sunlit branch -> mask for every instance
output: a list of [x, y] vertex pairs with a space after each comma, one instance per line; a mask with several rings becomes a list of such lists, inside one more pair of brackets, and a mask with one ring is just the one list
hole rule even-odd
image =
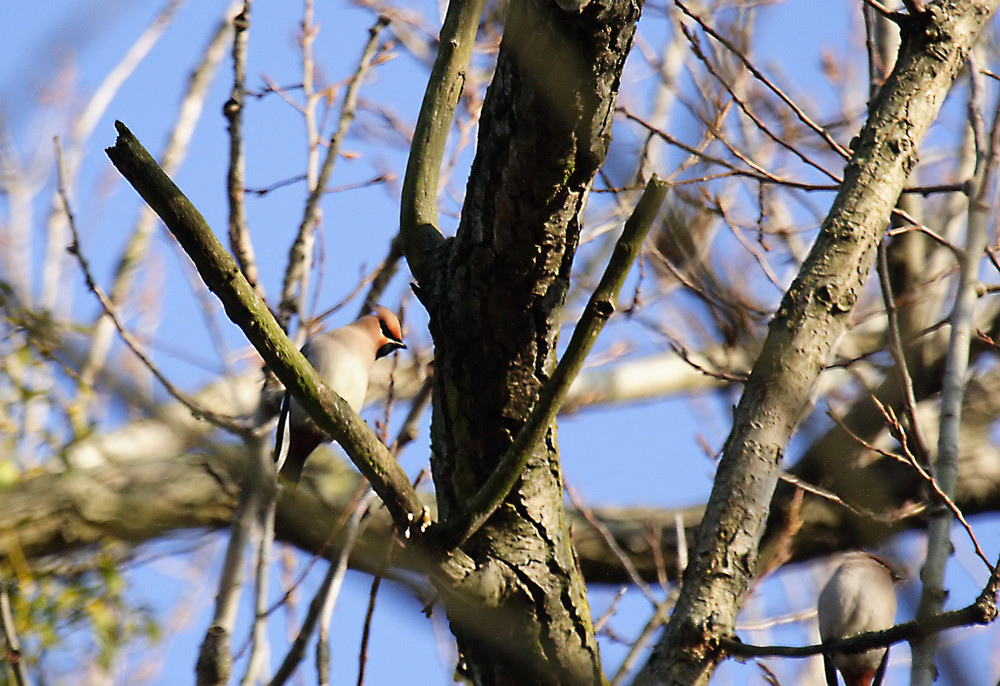
[[227, 180], [227, 189], [229, 204], [229, 231], [230, 245], [233, 255], [250, 284], [264, 297], [264, 293], [260, 284], [254, 250], [248, 230], [245, 209], [245, 141], [243, 133], [243, 114], [246, 96], [245, 83], [248, 39], [251, 15], [251, 0], [244, 0], [242, 10], [232, 20], [234, 31], [232, 50], [233, 68], [233, 83], [230, 98], [222, 110], [229, 123], [229, 148], [230, 156]]
[[424, 509], [406, 475], [364, 421], [338, 396], [327, 388], [299, 351], [283, 332], [264, 302], [256, 295], [232, 258], [218, 242], [203, 218], [159, 167], [124, 125], [117, 122], [119, 136], [115, 146], [106, 151], [121, 172], [162, 219], [194, 261], [206, 283], [221, 300], [229, 316], [244, 332], [273, 371], [314, 419], [319, 427], [339, 442], [382, 499], [402, 532], [424, 518]]
[[437, 55], [429, 79], [413, 135], [402, 191], [400, 210], [400, 234], [410, 270], [417, 281], [426, 288], [431, 277], [430, 258], [443, 241], [438, 225], [437, 196], [446, 140], [465, 82], [465, 75], [471, 56], [485, 0], [452, 0], [449, 4], [440, 35]]

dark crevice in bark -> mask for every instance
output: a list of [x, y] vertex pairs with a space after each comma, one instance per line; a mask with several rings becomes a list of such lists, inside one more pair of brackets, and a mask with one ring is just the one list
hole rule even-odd
[[[477, 492], [528, 418], [532, 405], [554, 370], [557, 338], [588, 187], [607, 152], [616, 90], [641, 6], [633, 2], [590, 3], [580, 14], [562, 12], [554, 3], [520, 0], [510, 5], [495, 74], [483, 105], [477, 152], [470, 177], [461, 221], [433, 302], [428, 304], [435, 347], [435, 395], [432, 425], [432, 466], [440, 511], [446, 518]], [[535, 447], [524, 474], [507, 501], [463, 548], [478, 563], [476, 575], [498, 562], [516, 571], [521, 585], [505, 601], [512, 625], [504, 628], [512, 643], [507, 647], [540, 670], [531, 679], [539, 683], [589, 683], [603, 678], [582, 581], [573, 559], [562, 504], [562, 481], [554, 434]], [[479, 683], [521, 683], [488, 646], [456, 624], [460, 649], [472, 673], [490, 676]]]

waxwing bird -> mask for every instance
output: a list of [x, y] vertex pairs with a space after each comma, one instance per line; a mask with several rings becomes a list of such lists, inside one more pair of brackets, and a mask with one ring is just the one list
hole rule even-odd
[[[395, 315], [385, 307], [374, 307], [374, 313], [362, 317], [349, 325], [313, 336], [306, 342], [301, 351], [329, 388], [342, 397], [356, 412], [360, 411], [367, 391], [370, 368], [376, 360], [406, 346], [402, 340], [400, 323]], [[298, 485], [305, 460], [321, 443], [333, 440], [325, 432], [321, 431], [290, 393], [286, 392], [282, 405], [275, 451], [275, 461], [280, 460], [285, 422], [289, 427], [288, 451], [278, 475], [289, 485]]]
[[[818, 602], [818, 619], [820, 635], [824, 642], [848, 637], [866, 632], [888, 629], [894, 625], [897, 602], [894, 586], [894, 575], [887, 563], [873, 556], [862, 553], [853, 555], [838, 568], [821, 592]], [[823, 653], [827, 686], [837, 686], [837, 669], [842, 674], [846, 686], [880, 686], [885, 673], [888, 657], [888, 647], [853, 653]]]

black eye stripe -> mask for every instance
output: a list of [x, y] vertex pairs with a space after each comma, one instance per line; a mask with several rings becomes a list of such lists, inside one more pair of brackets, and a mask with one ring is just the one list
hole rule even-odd
[[395, 341], [399, 341], [399, 336], [391, 331], [386, 321], [380, 319], [379, 322], [381, 332], [384, 337], [390, 340]]

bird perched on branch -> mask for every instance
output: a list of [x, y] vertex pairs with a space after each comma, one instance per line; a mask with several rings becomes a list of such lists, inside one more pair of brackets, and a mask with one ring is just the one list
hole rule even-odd
[[[866, 632], [888, 629], [894, 625], [897, 602], [894, 586], [895, 576], [888, 564], [872, 555], [861, 553], [852, 556], [837, 569], [820, 594], [818, 602], [818, 619], [820, 635], [824, 642], [845, 638]], [[827, 686], [837, 686], [837, 669], [842, 674], [846, 686], [880, 686], [885, 673], [888, 657], [888, 646], [852, 653], [823, 653]]]
[[[306, 342], [301, 351], [323, 380], [324, 384], [343, 398], [356, 412], [360, 411], [367, 391], [370, 368], [376, 360], [406, 346], [402, 340], [400, 323], [395, 315], [385, 307], [377, 306], [373, 312], [346, 326], [313, 336]], [[331, 437], [319, 429], [302, 406], [286, 391], [281, 407], [274, 459], [279, 462], [279, 475], [288, 485], [298, 485], [304, 463], [309, 456], [321, 443], [331, 441]], [[289, 428], [287, 457], [280, 463], [286, 421]]]

